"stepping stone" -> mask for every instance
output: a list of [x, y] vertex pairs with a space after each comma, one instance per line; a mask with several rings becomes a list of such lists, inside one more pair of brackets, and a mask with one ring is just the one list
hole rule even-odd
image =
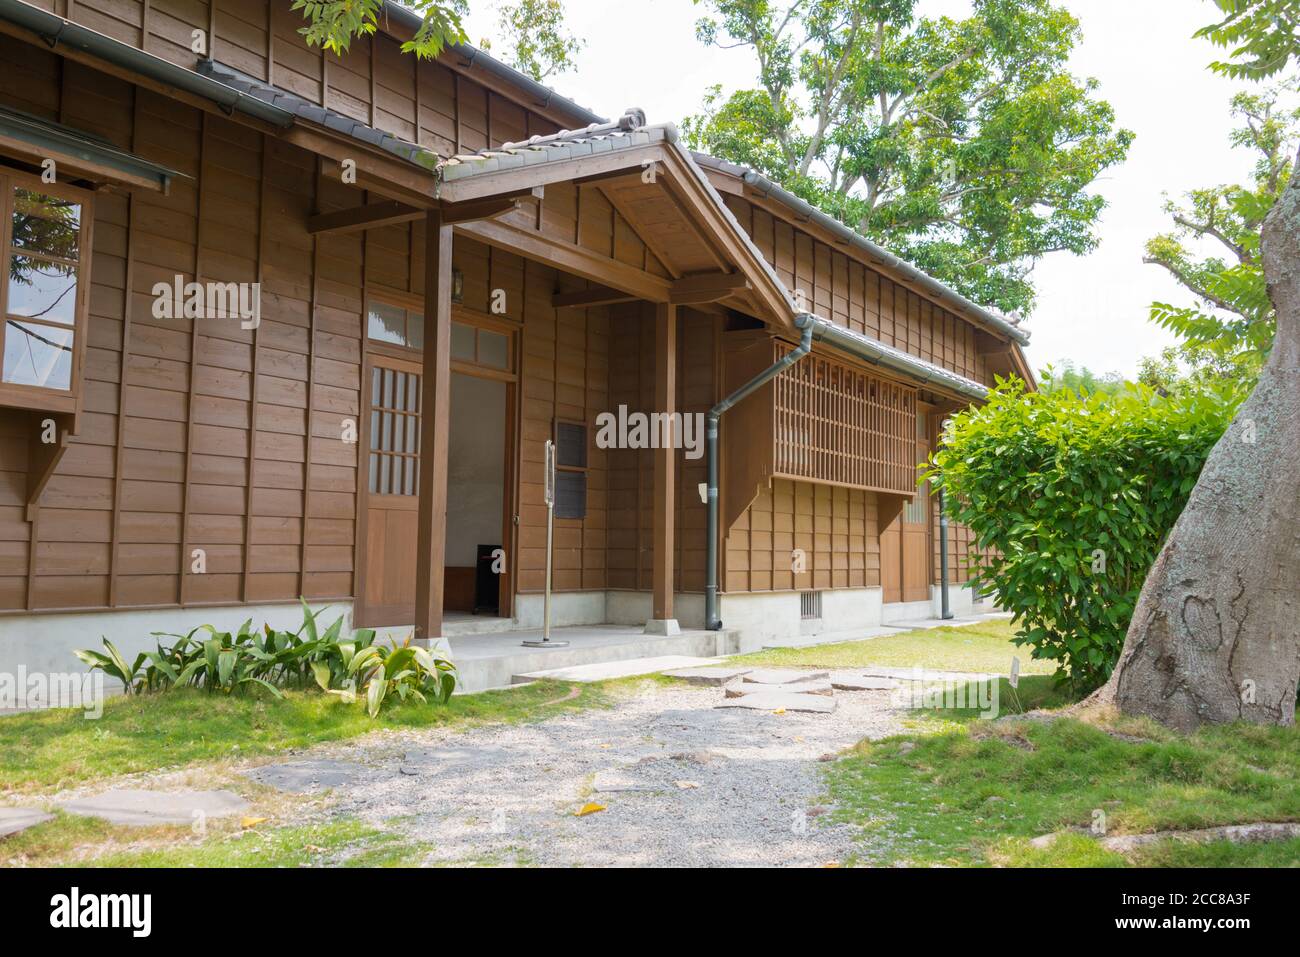
[[748, 668], [717, 666], [682, 669], [664, 672], [665, 676], [683, 680], [694, 685], [718, 686], [723, 685], [734, 679], [750, 673], [753, 669]]
[[700, 751], [675, 753], [670, 756], [673, 761], [690, 762], [702, 765], [708, 765], [718, 761], [724, 761], [728, 760], [726, 756], [717, 752], [706, 750]]
[[833, 692], [832, 682], [828, 679], [818, 679], [777, 686], [739, 682], [733, 682], [724, 686], [725, 698], [736, 698], [748, 695], [768, 693], [774, 690], [787, 691], [791, 693], [831, 696]]
[[826, 679], [830, 676], [828, 671], [805, 671], [790, 669], [758, 669], [749, 672], [741, 677], [742, 682], [747, 683], [769, 685], [787, 685], [821, 679]]
[[236, 794], [227, 790], [165, 792], [134, 789], [118, 789], [90, 797], [71, 800], [59, 806], [68, 813], [99, 818], [111, 823], [140, 826], [164, 824], [190, 824], [200, 817], [215, 818], [243, 814], [250, 804]]
[[624, 773], [617, 770], [604, 770], [596, 773], [592, 785], [593, 792], [602, 793], [641, 792], [657, 790], [657, 788], [644, 782], [639, 781]]
[[729, 698], [716, 705], [715, 708], [741, 708], [764, 711], [776, 711], [781, 710], [795, 712], [830, 713], [836, 709], [836, 700], [827, 696], [793, 693], [787, 690], [773, 689], [762, 693], [747, 694], [737, 698]]
[[502, 747], [494, 745], [482, 745], [476, 747], [458, 746], [418, 749], [405, 752], [399, 771], [407, 775], [430, 775], [462, 771], [474, 764], [490, 766], [508, 757]]
[[37, 809], [5, 807], [0, 809], [0, 838], [19, 833], [38, 824], [51, 820], [54, 816]]
[[837, 690], [850, 691], [895, 690], [900, 686], [898, 681], [891, 678], [871, 677], [850, 673], [832, 673], [830, 680], [832, 687]]
[[306, 760], [261, 766], [242, 773], [245, 777], [284, 792], [306, 794], [320, 790], [354, 783], [362, 777], [365, 769], [354, 763], [331, 760]]

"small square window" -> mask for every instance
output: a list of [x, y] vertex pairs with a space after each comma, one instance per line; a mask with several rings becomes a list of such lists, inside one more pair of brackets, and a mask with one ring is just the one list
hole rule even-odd
[[407, 345], [406, 310], [383, 302], [371, 301], [368, 310], [368, 337], [374, 341], [402, 346]]
[[453, 322], [451, 326], [451, 358], [472, 363], [476, 360], [475, 333], [475, 327], [463, 323]]

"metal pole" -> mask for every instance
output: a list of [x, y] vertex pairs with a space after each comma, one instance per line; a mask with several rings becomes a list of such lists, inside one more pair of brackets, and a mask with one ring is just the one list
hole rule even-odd
[[556, 493], [556, 454], [554, 441], [548, 439], [545, 444], [544, 483], [544, 496], [547, 509], [547, 522], [545, 566], [545, 583], [543, 613], [543, 636], [541, 641], [527, 640], [522, 641], [523, 646], [548, 648], [565, 647], [570, 643], [566, 641], [550, 641], [553, 553], [553, 524]]
[[946, 511], [946, 499], [944, 490], [940, 488], [938, 496], [940, 515], [939, 523], [940, 529], [941, 587], [941, 618], [945, 620], [953, 618], [950, 608], [949, 585], [948, 536], [948, 517]]

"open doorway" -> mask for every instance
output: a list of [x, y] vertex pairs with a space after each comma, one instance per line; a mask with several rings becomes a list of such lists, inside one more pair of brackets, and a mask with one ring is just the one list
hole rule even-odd
[[[516, 328], [458, 310], [452, 324], [447, 497], [443, 608], [446, 621], [476, 614], [487, 619], [512, 615], [513, 579], [510, 570], [515, 452]], [[414, 621], [423, 368], [423, 318], [417, 302], [386, 292], [369, 298], [362, 443], [366, 451], [359, 543], [359, 581], [354, 623], [366, 627], [410, 626]]]
[[454, 371], [451, 378], [451, 393], [445, 557], [444, 613], [501, 615], [500, 573], [505, 567], [506, 462], [509, 388], [507, 382]]

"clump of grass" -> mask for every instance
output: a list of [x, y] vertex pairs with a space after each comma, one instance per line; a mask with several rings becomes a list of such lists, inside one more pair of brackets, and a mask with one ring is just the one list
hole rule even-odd
[[[915, 733], [860, 745], [829, 769], [829, 787], [840, 818], [864, 826], [861, 859], [877, 863], [1020, 864], [1115, 863], [1126, 859], [1105, 851], [1085, 833], [1066, 836], [1046, 850], [1028, 847], [1028, 838], [1065, 829], [1086, 832], [1099, 821], [1110, 834], [1185, 830], [1244, 822], [1300, 820], [1300, 732], [1292, 728], [1235, 725], [1205, 728], [1186, 737], [1139, 722], [1092, 723], [1066, 717], [1006, 722], [951, 720], [932, 726], [934, 733]], [[1285, 855], [1284, 843], [1266, 850], [1245, 851], [1159, 845], [1134, 854], [1133, 862], [1164, 863], [1214, 859], [1215, 853], [1232, 860]]]
[[1016, 630], [1009, 620], [997, 619], [966, 626], [929, 629], [880, 636], [875, 638], [799, 648], [773, 649], [733, 658], [732, 663], [778, 667], [809, 667], [835, 669], [853, 669], [870, 665], [1001, 674], [1009, 673], [1012, 656], [1020, 658], [1022, 674], [1050, 674], [1055, 670], [1052, 662], [1036, 661], [1029, 657], [1029, 649], [1018, 647], [1011, 642]]

